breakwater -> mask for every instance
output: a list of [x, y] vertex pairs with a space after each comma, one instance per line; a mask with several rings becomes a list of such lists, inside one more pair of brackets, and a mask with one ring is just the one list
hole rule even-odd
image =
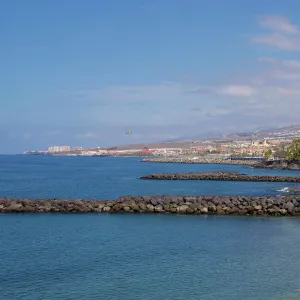
[[227, 181], [241, 181], [264, 182], [283, 182], [300, 183], [300, 177], [278, 176], [259, 176], [247, 175], [236, 172], [195, 172], [193, 173], [172, 173], [158, 174], [154, 174], [147, 176], [143, 176], [139, 179], [148, 180], [206, 180]]
[[276, 169], [283, 170], [291, 170], [300, 171], [300, 161], [298, 160], [291, 161], [285, 160], [280, 161], [276, 160], [278, 161], [267, 161], [257, 162], [257, 163], [253, 165], [253, 167], [258, 168]]
[[142, 160], [142, 162], [161, 163], [171, 163], [192, 164], [218, 164], [235, 165], [239, 165], [252, 166], [256, 165], [259, 161], [245, 160], [240, 160], [212, 159], [196, 158], [198, 159], [190, 158], [185, 158], [174, 157], [170, 158], [147, 158]]
[[255, 216], [300, 216], [300, 197], [296, 195], [290, 195], [286, 196], [264, 196], [260, 197], [242, 196], [131, 196], [121, 197], [116, 200], [54, 200], [50, 199], [46, 200], [41, 200], [0, 198], [0, 212], [3, 213], [150, 213], [173, 214], [212, 215], [229, 215], [244, 216], [248, 215]]

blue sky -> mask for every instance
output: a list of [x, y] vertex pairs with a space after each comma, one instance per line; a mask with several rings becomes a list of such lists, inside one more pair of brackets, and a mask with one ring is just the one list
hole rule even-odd
[[[236, 0], [184, 0], [147, 1], [143, 0], [55, 0], [51, 1], [29, 0], [3, 0], [0, 4], [0, 31], [1, 45], [0, 64], [0, 153], [13, 153], [36, 149], [45, 149], [50, 145], [63, 144], [75, 146], [111, 146], [123, 144], [167, 140], [183, 136], [250, 130], [262, 127], [278, 126], [298, 123], [300, 106], [300, 23], [299, 18], [300, 4], [298, 0], [277, 1], [261, 0], [244, 1]], [[125, 135], [126, 129], [134, 133], [130, 136]]]

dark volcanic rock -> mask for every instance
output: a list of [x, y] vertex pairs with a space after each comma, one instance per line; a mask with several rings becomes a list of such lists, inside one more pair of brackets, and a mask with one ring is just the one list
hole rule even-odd
[[296, 182], [294, 183], [300, 182], [300, 177], [292, 176], [294, 177], [282, 176], [258, 176], [246, 175], [235, 172], [200, 172], [196, 173], [177, 173], [155, 174], [141, 177], [140, 179], [147, 180], [205, 180], [228, 181], [242, 181], [273, 182]]
[[300, 161], [287, 161], [289, 160], [281, 161], [269, 161], [247, 160], [241, 160], [219, 159], [215, 159], [205, 160], [202, 158], [195, 159], [191, 157], [171, 157], [169, 158], [147, 158], [142, 160], [142, 162], [161, 163], [170, 163], [193, 164], [217, 164], [236, 165], [240, 165], [251, 166], [257, 168], [268, 168], [272, 169], [293, 170], [300, 170]]
[[290, 170], [294, 170], [299, 171], [300, 169], [300, 161], [292, 161], [284, 160], [282, 161], [265, 161], [257, 163], [252, 166], [255, 168], [266, 168], [273, 169]]
[[196, 159], [192, 157], [173, 157], [167, 158], [163, 157], [165, 158], [147, 158], [142, 160], [142, 162], [161, 163], [170, 163], [191, 164], [216, 164], [237, 165], [242, 165], [251, 166], [257, 163], [257, 161], [251, 160], [240, 160], [220, 159], [204, 159], [200, 157]]
[[171, 213], [176, 214], [193, 214], [198, 215], [205, 214], [228, 215], [276, 216], [300, 216], [300, 196], [294, 195], [276, 197], [276, 196], [253, 197], [239, 196], [141, 196], [135, 196], [121, 197], [115, 201], [77, 200], [37, 200], [0, 198], [0, 213], [154, 213], [167, 214]]

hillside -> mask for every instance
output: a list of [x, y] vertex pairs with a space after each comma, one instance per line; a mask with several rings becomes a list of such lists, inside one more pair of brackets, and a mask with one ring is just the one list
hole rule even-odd
[[238, 140], [245, 139], [249, 140], [277, 138], [293, 138], [300, 137], [300, 125], [291, 125], [293, 126], [279, 128], [275, 129], [267, 129], [254, 132], [242, 133], [235, 133], [224, 135], [221, 137], [229, 140]]
[[221, 141], [219, 140], [227, 141], [250, 140], [268, 139], [281, 138], [287, 138], [287, 139], [300, 137], [300, 125], [291, 125], [291, 126], [279, 128], [269, 129], [263, 129], [258, 131], [252, 132], [242, 132], [230, 133], [222, 135], [215, 135], [215, 136], [196, 138], [198, 137], [183, 138], [175, 139], [171, 141], [165, 141], [153, 143], [133, 144], [113, 147], [115, 149], [122, 150], [139, 149], [147, 147], [148, 148], [187, 148], [192, 146], [195, 144], [200, 143], [204, 141]]

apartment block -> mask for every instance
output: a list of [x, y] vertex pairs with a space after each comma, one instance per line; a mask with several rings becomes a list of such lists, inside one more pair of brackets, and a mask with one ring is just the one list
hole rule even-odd
[[50, 146], [52, 147], [48, 147], [48, 152], [54, 153], [57, 152], [66, 152], [71, 150], [71, 147], [69, 146]]

